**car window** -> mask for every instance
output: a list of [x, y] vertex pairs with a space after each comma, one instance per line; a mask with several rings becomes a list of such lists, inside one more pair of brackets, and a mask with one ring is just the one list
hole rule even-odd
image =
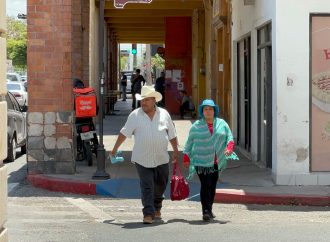
[[9, 96], [9, 94], [6, 95], [7, 109], [15, 110], [14, 109], [14, 107], [11, 100]]
[[21, 88], [20, 84], [13, 84], [9, 83], [11, 84], [7, 83], [7, 89], [10, 90], [21, 90]]
[[15, 97], [10, 93], [9, 94], [13, 107], [13, 109], [17, 111], [20, 111], [20, 107]]
[[18, 81], [17, 76], [16, 75], [8, 74], [7, 75], [7, 79], [11, 80], [12, 81]]

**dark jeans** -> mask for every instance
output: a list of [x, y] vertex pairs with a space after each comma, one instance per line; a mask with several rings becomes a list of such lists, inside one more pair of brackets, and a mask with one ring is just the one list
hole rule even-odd
[[198, 174], [201, 184], [200, 192], [200, 196], [202, 207], [203, 214], [204, 214], [206, 210], [210, 212], [212, 212], [212, 208], [214, 200], [217, 182], [217, 181], [219, 177], [218, 169], [218, 165], [216, 163], [214, 166], [215, 171], [213, 173], [205, 174]]
[[125, 100], [126, 100], [126, 89], [127, 87], [126, 86], [122, 86], [122, 99]]
[[169, 170], [169, 164], [160, 165], [154, 168], [147, 168], [135, 163], [138, 174], [140, 179], [141, 197], [143, 207], [142, 211], [144, 216], [149, 215], [154, 216], [155, 211], [162, 209], [162, 202], [164, 199], [164, 193], [168, 182]]

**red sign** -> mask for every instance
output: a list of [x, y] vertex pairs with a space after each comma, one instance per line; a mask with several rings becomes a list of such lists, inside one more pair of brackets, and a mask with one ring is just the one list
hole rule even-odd
[[150, 3], [153, 1], [151, 0], [114, 0], [114, 7], [117, 8], [124, 8], [125, 4], [128, 3]]

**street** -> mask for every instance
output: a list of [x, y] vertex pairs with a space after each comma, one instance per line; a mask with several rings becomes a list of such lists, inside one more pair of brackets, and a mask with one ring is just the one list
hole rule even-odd
[[201, 207], [199, 202], [189, 202], [185, 201], [173, 202], [169, 200], [164, 201], [162, 212], [163, 220], [150, 225], [143, 225], [140, 199], [115, 199], [97, 196], [86, 196], [51, 192], [33, 187], [25, 181], [26, 167], [26, 155], [20, 157], [13, 163], [6, 163], [9, 172], [8, 219], [6, 226], [9, 232], [9, 241], [201, 241], [205, 240], [228, 241], [329, 241], [330, 235], [329, 225], [330, 219], [330, 207], [284, 206], [244, 205], [232, 204], [214, 204], [214, 212], [217, 216], [213, 222], [209, 223], [201, 222]]

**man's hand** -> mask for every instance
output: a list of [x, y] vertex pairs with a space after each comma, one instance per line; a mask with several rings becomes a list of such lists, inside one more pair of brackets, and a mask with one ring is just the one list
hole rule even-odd
[[109, 153], [114, 157], [115, 157], [117, 153], [117, 151], [118, 150], [114, 149]]
[[179, 154], [178, 150], [174, 150], [172, 156], [172, 160], [174, 164], [175, 162], [174, 161], [178, 162], [177, 161], [179, 156]]

